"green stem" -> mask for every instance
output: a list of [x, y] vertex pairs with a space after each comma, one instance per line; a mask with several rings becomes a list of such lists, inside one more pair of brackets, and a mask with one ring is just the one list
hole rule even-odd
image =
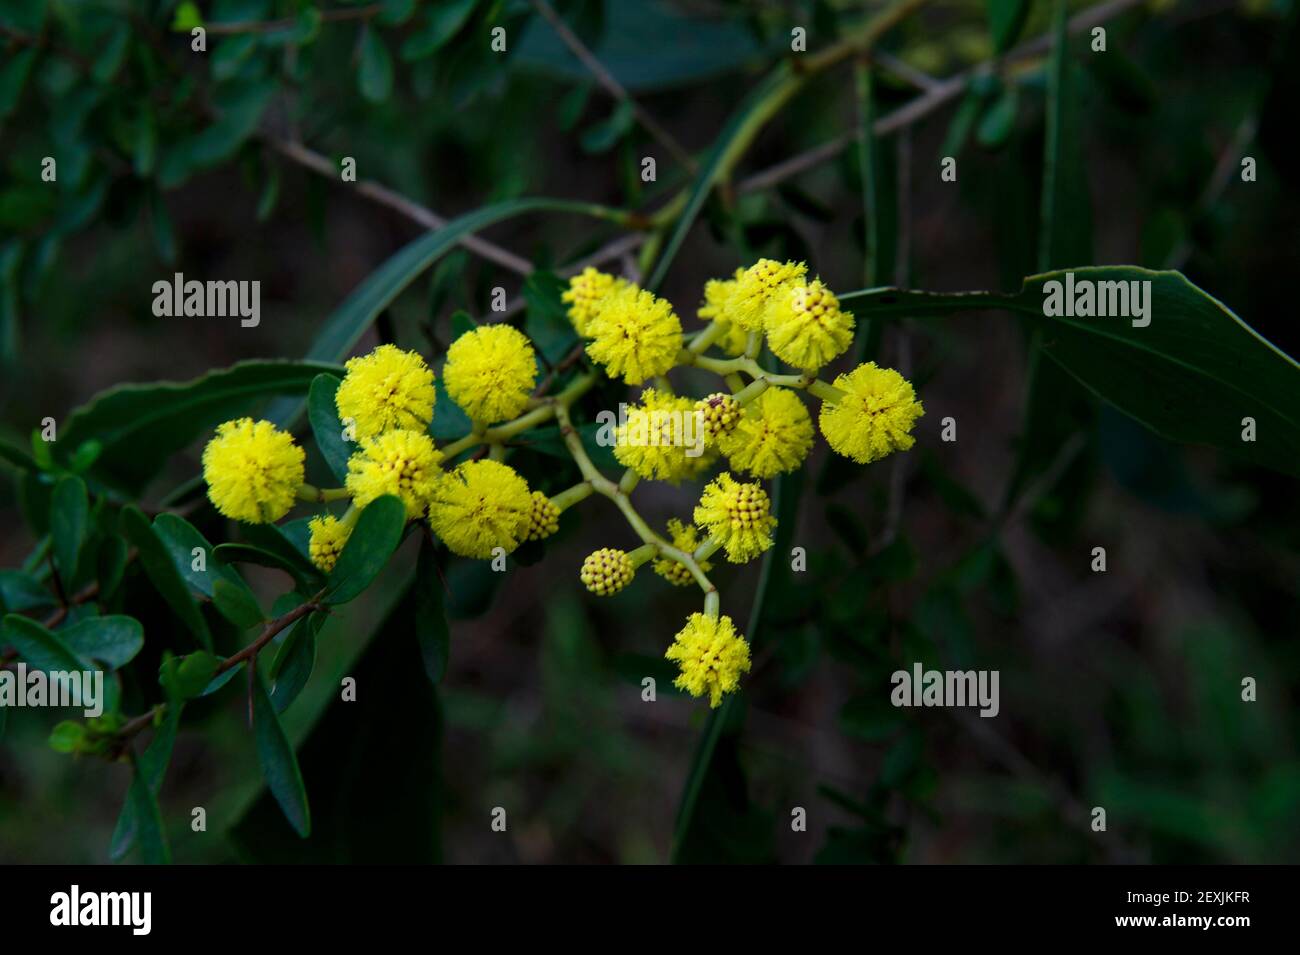
[[297, 494], [298, 500], [315, 503], [328, 503], [341, 500], [346, 500], [352, 498], [352, 492], [345, 487], [337, 488], [321, 489], [309, 484], [305, 483], [299, 487]]
[[589, 482], [583, 481], [561, 492], [550, 499], [552, 504], [562, 512], [571, 506], [591, 496], [595, 491]]

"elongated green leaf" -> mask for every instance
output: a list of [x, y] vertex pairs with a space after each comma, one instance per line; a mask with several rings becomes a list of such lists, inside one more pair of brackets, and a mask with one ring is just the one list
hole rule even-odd
[[253, 681], [252, 694], [254, 731], [257, 751], [267, 785], [293, 828], [304, 838], [310, 836], [311, 820], [307, 795], [294, 750], [280, 723], [266, 691], [262, 677], [258, 674]]
[[170, 553], [146, 517], [137, 507], [129, 506], [123, 509], [121, 517], [123, 533], [137, 549], [140, 564], [154, 587], [203, 647], [210, 650], [212, 646], [211, 634], [199, 608], [192, 597], [188, 584], [182, 577]]
[[646, 285], [651, 290], [658, 289], [665, 278], [672, 262], [699, 214], [708, 195], [728, 171], [739, 152], [750, 142], [757, 132], [803, 85], [805, 79], [784, 65], [768, 75], [746, 98], [733, 114], [715, 141], [715, 145], [702, 164], [690, 188], [685, 205]]
[[[154, 795], [158, 793], [170, 761], [183, 707], [180, 702], [173, 702], [168, 705], [162, 721], [149, 744], [137, 760], [136, 771]], [[119, 816], [110, 843], [109, 856], [114, 862], [123, 858], [136, 841], [136, 803], [129, 796]]]
[[[1176, 272], [1147, 270], [1130, 266], [1105, 266], [1056, 271], [1028, 277], [1017, 294], [979, 292], [934, 293], [886, 288], [847, 293], [839, 301], [859, 315], [875, 318], [930, 317], [1003, 308], [1026, 315], [1042, 325], [1042, 351], [1100, 397], [1170, 440], [1209, 445], [1278, 471], [1300, 475], [1300, 365], [1261, 336], [1223, 304]], [[1148, 326], [1136, 328], [1128, 317], [1050, 317], [1043, 315], [1048, 283], [1059, 283], [1061, 297], [1066, 300], [1066, 281], [1073, 282], [1076, 297], [1085, 280], [1100, 298], [1133, 286], [1100, 283], [1150, 283], [1149, 294], [1143, 293]], [[1243, 417], [1256, 420], [1256, 440], [1243, 441]], [[1114, 299], [1108, 306], [1112, 314], [1119, 310]]]
[[154, 532], [169, 554], [179, 575], [195, 590], [207, 597], [214, 597], [216, 582], [223, 581], [230, 586], [244, 590], [249, 600], [253, 600], [252, 594], [244, 580], [228, 566], [214, 559], [216, 549], [193, 525], [178, 515], [165, 513], [157, 516], [153, 523]]
[[308, 416], [318, 448], [334, 476], [341, 483], [346, 480], [349, 457], [354, 449], [344, 437], [342, 424], [339, 417], [336, 404], [336, 394], [341, 381], [335, 375], [319, 375], [311, 383], [308, 400]]
[[463, 26], [478, 0], [443, 0], [439, 3], [431, 5], [427, 8], [422, 22], [407, 38], [402, 47], [401, 56], [403, 60], [410, 61], [422, 59], [440, 48]]
[[217, 610], [229, 621], [244, 630], [261, 625], [266, 618], [257, 600], [246, 586], [236, 585], [225, 579], [219, 579], [214, 582], [213, 603]]
[[284, 571], [292, 576], [301, 589], [310, 589], [314, 583], [319, 581], [319, 575], [310, 576], [294, 561], [279, 553], [275, 553], [252, 545], [235, 543], [218, 545], [213, 552], [216, 559], [226, 564], [246, 563]]
[[0, 570], [0, 612], [17, 612], [53, 606], [56, 598], [35, 577], [18, 570]]
[[321, 573], [310, 561], [308, 554], [309, 533], [308, 528], [309, 518], [287, 522], [281, 525], [247, 525], [241, 528], [241, 533], [252, 546], [277, 556], [287, 565], [296, 565], [302, 575], [311, 580], [323, 580]]
[[358, 77], [359, 90], [364, 98], [371, 103], [382, 103], [391, 95], [393, 83], [393, 67], [391, 57], [379, 33], [367, 25], [361, 29], [360, 58]]
[[417, 564], [415, 587], [414, 625], [426, 673], [430, 681], [436, 686], [446, 672], [450, 649], [450, 634], [445, 607], [445, 584], [439, 571], [437, 547], [426, 537], [422, 542]]
[[[422, 273], [466, 237], [498, 221], [533, 212], [565, 212], [603, 218], [619, 218], [621, 213], [596, 204], [543, 198], [521, 198], [483, 207], [449, 222], [442, 228], [417, 238], [397, 252], [366, 278], [329, 317], [305, 356], [308, 361], [339, 361], [347, 355], [381, 312]], [[269, 419], [285, 425], [292, 424], [302, 411], [302, 401], [277, 401], [268, 412]]]
[[1049, 73], [1046, 113], [1046, 135], [1038, 270], [1045, 271], [1092, 260], [1091, 213], [1085, 154], [1083, 149], [1079, 100], [1079, 69], [1070, 55], [1066, 0], [1057, 0], [1053, 44]]
[[987, 0], [989, 25], [995, 51], [1000, 54], [1009, 49], [1016, 41], [1022, 30], [1030, 8], [1029, 0]]
[[178, 659], [166, 651], [159, 669], [159, 681], [171, 703], [179, 702], [206, 694], [220, 664], [218, 658], [208, 651], [197, 651]]
[[283, 713], [293, 702], [309, 680], [315, 664], [317, 643], [317, 633], [321, 624], [321, 616], [313, 614], [309, 617], [299, 621], [292, 629], [278, 649], [271, 668], [271, 675], [274, 681], [271, 696], [271, 700], [277, 713]]
[[108, 615], [84, 619], [58, 630], [58, 636], [71, 651], [84, 659], [97, 660], [113, 671], [131, 662], [143, 647], [144, 639], [143, 628], [140, 622], [132, 617], [124, 615]]
[[136, 837], [142, 849], [143, 861], [149, 865], [169, 864], [171, 860], [170, 848], [167, 843], [160, 810], [154, 790], [150, 787], [138, 765], [133, 766], [133, 776], [128, 795], [128, 802], [132, 808], [135, 824]]
[[65, 584], [71, 586], [75, 578], [78, 561], [89, 523], [89, 500], [85, 484], [78, 476], [66, 475], [55, 484], [50, 505], [50, 531], [56, 564]]
[[0, 462], [4, 462], [21, 471], [30, 471], [38, 469], [36, 463], [29, 453], [17, 445], [0, 437]]
[[406, 519], [405, 504], [394, 496], [386, 495], [370, 503], [361, 513], [328, 579], [326, 601], [333, 604], [347, 603], [364, 591], [383, 568], [400, 542]]
[[75, 447], [91, 438], [100, 441], [104, 449], [88, 473], [93, 477], [135, 496], [161, 468], [167, 458], [190, 445], [223, 421], [253, 412], [259, 404], [276, 395], [305, 395], [313, 378], [320, 373], [338, 372], [337, 366], [315, 362], [259, 361], [243, 362], [184, 383], [168, 382], [119, 386], [103, 392], [73, 412], [60, 435], [59, 446]]
[[8, 614], [0, 622], [0, 643], [11, 644], [30, 668], [45, 671], [83, 671], [95, 668], [67, 645], [60, 636], [33, 620], [14, 614]]

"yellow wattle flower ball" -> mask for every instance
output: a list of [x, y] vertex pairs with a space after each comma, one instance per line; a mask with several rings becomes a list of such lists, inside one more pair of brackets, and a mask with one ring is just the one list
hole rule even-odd
[[638, 385], [650, 378], [663, 374], [673, 367], [683, 344], [682, 326], [670, 303], [645, 290], [630, 285], [621, 291], [609, 297], [587, 325], [587, 334], [592, 339], [587, 346], [587, 354], [594, 361], [604, 366], [611, 377], [622, 378], [627, 384]]
[[765, 328], [768, 310], [789, 289], [802, 282], [806, 271], [806, 264], [796, 262], [779, 262], [769, 259], [761, 259], [738, 276], [736, 288], [729, 303], [728, 316], [731, 321], [745, 331], [760, 331]]
[[526, 480], [507, 464], [487, 459], [465, 462], [443, 476], [436, 484], [430, 499], [428, 517], [431, 528], [454, 554], [483, 560], [494, 556], [493, 551], [499, 547], [508, 553], [516, 549], [529, 532], [535, 502]]
[[885, 457], [894, 451], [910, 449], [915, 441], [910, 432], [916, 420], [924, 414], [923, 405], [916, 397], [912, 384], [894, 369], [881, 368], [871, 361], [835, 378], [832, 386], [846, 394], [835, 402], [824, 401], [819, 416], [820, 430], [834, 451], [859, 463], [870, 463]]
[[739, 685], [741, 675], [750, 671], [751, 664], [748, 643], [737, 630], [730, 616], [713, 617], [697, 612], [691, 615], [665, 654], [666, 658], [677, 663], [680, 672], [673, 685], [695, 697], [709, 696], [711, 708], [719, 707], [724, 694], [735, 691]]
[[575, 330], [581, 337], [587, 337], [587, 327], [608, 298], [628, 286], [626, 280], [600, 271], [592, 267], [587, 267], [581, 273], [570, 278], [568, 289], [561, 294], [562, 302], [569, 304], [568, 315]]
[[528, 526], [524, 539], [528, 541], [542, 540], [556, 533], [559, 527], [560, 510], [547, 495], [539, 491], [532, 491], [531, 496], [531, 507]]
[[745, 353], [749, 334], [727, 317], [734, 301], [738, 285], [738, 280], [745, 272], [745, 268], [738, 268], [731, 280], [707, 280], [704, 292], [705, 303], [697, 309], [697, 315], [701, 320], [710, 321], [724, 329], [722, 337], [716, 341], [717, 346], [733, 357], [739, 357]]
[[405, 505], [408, 520], [424, 516], [433, 489], [441, 474], [440, 464], [442, 456], [426, 432], [400, 429], [386, 432], [362, 442], [361, 448], [350, 457], [345, 483], [356, 507], [363, 508], [382, 495], [398, 496]]
[[765, 325], [768, 345], [779, 359], [806, 372], [814, 372], [847, 350], [852, 342], [855, 323], [852, 313], [841, 310], [837, 299], [819, 279], [807, 284], [796, 284], [788, 292], [776, 298], [767, 312]]
[[488, 425], [515, 417], [524, 410], [536, 383], [537, 369], [535, 352], [527, 337], [510, 325], [496, 324], [481, 327], [462, 334], [448, 349], [443, 375], [448, 394], [477, 425]]
[[789, 389], [771, 387], [745, 406], [739, 421], [733, 431], [719, 439], [719, 446], [733, 469], [746, 472], [764, 480], [797, 469], [807, 456], [813, 444], [814, 432], [810, 414], [799, 396]]
[[[694, 577], [684, 564], [669, 557], [660, 557], [653, 562], [653, 571], [675, 586], [688, 586], [694, 583]], [[673, 546], [689, 554], [693, 552], [702, 542], [698, 529], [693, 525], [688, 525], [673, 517], [667, 525]], [[696, 562], [703, 572], [708, 573], [712, 568], [712, 564], [705, 559]]]
[[613, 452], [617, 461], [645, 479], [666, 481], [675, 485], [698, 476], [708, 469], [716, 458], [716, 454], [703, 443], [705, 435], [693, 400], [652, 388], [646, 388], [640, 395], [638, 404], [627, 407], [626, 422], [615, 429]]
[[346, 374], [336, 393], [336, 407], [341, 420], [353, 422], [357, 439], [362, 440], [392, 429], [426, 430], [431, 421], [436, 398], [433, 372], [418, 353], [400, 349], [390, 344], [383, 344], [365, 356], [353, 358], [346, 363]]
[[203, 451], [202, 464], [209, 498], [219, 513], [231, 519], [253, 524], [277, 521], [292, 508], [305, 476], [305, 453], [289, 433], [280, 430], [270, 422], [243, 418], [222, 423]]
[[635, 567], [629, 554], [623, 550], [611, 548], [602, 548], [590, 554], [584, 559], [579, 576], [581, 581], [588, 590], [598, 596], [610, 596], [624, 589], [634, 579]]
[[707, 438], [716, 441], [733, 433], [740, 423], [743, 411], [739, 403], [732, 395], [724, 393], [713, 393], [696, 402], [695, 409], [703, 415], [705, 433]]
[[773, 543], [770, 531], [776, 526], [776, 518], [772, 515], [769, 497], [759, 483], [739, 483], [728, 473], [723, 473], [704, 488], [699, 505], [694, 509], [693, 516], [695, 523], [708, 530], [711, 536], [722, 544], [728, 560], [733, 563], [745, 563], [767, 550]]
[[313, 564], [324, 573], [331, 573], [351, 532], [351, 527], [329, 514], [313, 517], [308, 524], [310, 533], [309, 548], [309, 555]]

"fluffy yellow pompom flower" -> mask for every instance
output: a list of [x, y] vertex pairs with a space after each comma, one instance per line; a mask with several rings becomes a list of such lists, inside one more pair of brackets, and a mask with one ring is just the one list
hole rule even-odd
[[580, 580], [589, 591], [599, 596], [610, 596], [624, 589], [634, 579], [635, 567], [629, 554], [623, 550], [611, 548], [602, 548], [592, 553], [585, 558], [579, 574]]
[[588, 266], [583, 272], [570, 278], [568, 289], [561, 294], [561, 300], [569, 305], [568, 314], [574, 328], [580, 336], [586, 337], [588, 325], [608, 298], [627, 286], [627, 281]]
[[677, 663], [680, 672], [673, 684], [696, 698], [708, 695], [712, 709], [720, 705], [723, 695], [738, 689], [741, 674], [749, 672], [751, 665], [748, 643], [736, 629], [730, 616], [713, 617], [697, 612], [691, 615], [665, 654], [666, 658]]
[[765, 325], [769, 347], [780, 360], [807, 372], [814, 372], [846, 350], [852, 342], [855, 323], [852, 313], [841, 310], [837, 299], [819, 279], [807, 284], [796, 284], [788, 292], [777, 297], [767, 312]]
[[738, 276], [736, 288], [729, 304], [728, 315], [731, 321], [746, 331], [760, 331], [764, 329], [769, 309], [791, 288], [802, 281], [806, 271], [806, 264], [791, 262], [782, 263], [769, 259], [761, 259]]
[[832, 385], [846, 394], [836, 402], [824, 401], [819, 418], [820, 429], [833, 450], [859, 463], [869, 463], [885, 457], [894, 451], [910, 449], [915, 441], [910, 432], [916, 420], [924, 414], [923, 404], [916, 398], [912, 384], [896, 370], [878, 367], [873, 361], [859, 366], [849, 373], [838, 376]]
[[745, 268], [738, 268], [732, 280], [710, 280], [706, 282], [704, 292], [705, 302], [697, 311], [697, 315], [700, 319], [712, 322], [722, 328], [722, 336], [715, 342], [723, 351], [736, 358], [745, 353], [749, 334], [727, 317], [734, 301], [739, 279], [745, 272]]
[[712, 537], [723, 545], [728, 561], [735, 563], [745, 563], [767, 550], [774, 544], [770, 534], [777, 521], [772, 515], [768, 495], [758, 483], [739, 483], [728, 473], [723, 473], [707, 485], [693, 514], [694, 521], [709, 531]]
[[203, 451], [202, 464], [209, 498], [220, 514], [232, 519], [252, 524], [273, 522], [281, 518], [292, 508], [304, 479], [305, 453], [288, 432], [278, 430], [271, 422], [243, 418], [222, 423]]
[[524, 539], [528, 541], [542, 540], [552, 535], [558, 531], [559, 525], [560, 510], [550, 499], [547, 495], [539, 491], [532, 491], [531, 496], [532, 504], [529, 517], [529, 523]]
[[[660, 557], [653, 562], [653, 571], [675, 586], [688, 586], [694, 582], [694, 577], [684, 564], [669, 557]], [[673, 517], [667, 525], [673, 546], [689, 554], [695, 550], [701, 542], [698, 530], [694, 525], [688, 525]], [[707, 559], [696, 562], [703, 572], [708, 573], [713, 567]]]
[[367, 355], [350, 359], [346, 364], [347, 372], [336, 393], [336, 407], [341, 420], [352, 419], [358, 441], [392, 429], [426, 430], [431, 420], [436, 397], [433, 372], [418, 353], [400, 349], [390, 344], [383, 344]]
[[609, 297], [588, 324], [586, 333], [593, 339], [587, 346], [587, 353], [592, 360], [605, 366], [610, 377], [621, 377], [628, 384], [637, 385], [652, 377], [666, 373], [674, 365], [683, 343], [681, 323], [670, 303], [645, 290], [630, 286]]
[[732, 432], [719, 438], [719, 446], [733, 468], [764, 479], [798, 468], [811, 449], [814, 435], [811, 417], [800, 397], [788, 389], [773, 387], [765, 391], [744, 407], [739, 423]]
[[309, 555], [312, 562], [317, 568], [327, 574], [331, 572], [351, 532], [351, 527], [331, 515], [326, 514], [312, 518], [308, 525], [310, 533], [309, 548]]
[[434, 486], [442, 472], [439, 466], [442, 456], [425, 432], [400, 429], [386, 432], [363, 442], [361, 448], [349, 459], [346, 486], [353, 496], [354, 506], [362, 508], [383, 495], [395, 495], [405, 503], [408, 519], [420, 518], [425, 512]]
[[652, 388], [646, 388], [642, 393], [638, 404], [629, 407], [626, 412], [626, 422], [615, 429], [613, 451], [618, 463], [631, 469], [642, 478], [667, 481], [673, 484], [696, 477], [708, 468], [717, 456], [706, 447], [704, 426], [694, 401]]
[[452, 552], [460, 556], [481, 559], [492, 557], [494, 548], [501, 547], [508, 553], [516, 549], [529, 532], [534, 501], [526, 480], [506, 464], [489, 459], [465, 462], [446, 474], [435, 486], [429, 505], [429, 523], [433, 530]]
[[448, 394], [477, 425], [488, 425], [514, 417], [524, 411], [536, 382], [537, 367], [534, 350], [527, 337], [511, 326], [499, 324], [481, 327], [463, 334], [449, 347], [443, 373]]

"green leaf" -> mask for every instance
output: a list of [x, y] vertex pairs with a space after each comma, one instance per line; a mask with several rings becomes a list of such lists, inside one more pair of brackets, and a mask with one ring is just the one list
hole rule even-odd
[[445, 605], [445, 584], [439, 571], [438, 550], [429, 537], [422, 539], [417, 565], [415, 583], [414, 625], [426, 674], [433, 685], [438, 685], [446, 671], [450, 649], [450, 634]]
[[75, 578], [79, 558], [89, 522], [89, 500], [85, 484], [79, 477], [68, 475], [59, 479], [55, 485], [51, 499], [50, 516], [50, 530], [56, 564], [65, 585], [71, 586]]
[[584, 131], [580, 139], [581, 148], [588, 153], [597, 154], [606, 152], [626, 136], [633, 127], [635, 116], [630, 100], [624, 99], [619, 101], [609, 116], [600, 122]]
[[[244, 581], [230, 568], [213, 559], [216, 555], [213, 545], [191, 524], [179, 515], [164, 513], [156, 517], [152, 526], [157, 537], [167, 551], [179, 575], [192, 588], [208, 598], [215, 596], [215, 584], [222, 579], [230, 585], [244, 589], [252, 600], [252, 595]], [[196, 569], [195, 565], [199, 558], [195, 551], [201, 551], [203, 569]]]
[[451, 39], [465, 23], [475, 7], [477, 0], [445, 0], [428, 8], [420, 25], [410, 33], [403, 45], [401, 52], [402, 59], [408, 62], [423, 59], [439, 49]]
[[99, 661], [111, 670], [115, 670], [125, 665], [135, 658], [144, 645], [143, 625], [135, 618], [124, 615], [107, 615], [83, 619], [62, 628], [57, 634], [72, 652], [85, 659]]
[[191, 0], [183, 0], [176, 9], [171, 26], [172, 31], [189, 33], [194, 28], [203, 26], [203, 19], [197, 5]]
[[7, 61], [0, 69], [0, 119], [7, 117], [15, 108], [35, 61], [37, 53], [36, 49], [23, 49], [6, 57]]
[[321, 580], [319, 573], [309, 574], [302, 568], [299, 561], [291, 559], [281, 554], [248, 544], [233, 543], [217, 545], [213, 553], [215, 558], [224, 564], [245, 563], [284, 571], [290, 575], [300, 589], [309, 590]]
[[302, 777], [294, 750], [280, 723], [266, 691], [262, 677], [258, 673], [253, 680], [252, 693], [252, 712], [257, 751], [267, 785], [289, 822], [302, 838], [308, 838], [311, 828], [310, 810]]
[[995, 51], [1000, 54], [1008, 50], [1017, 40], [1024, 26], [1030, 7], [1029, 0], [987, 0], [989, 25]]
[[52, 607], [56, 602], [54, 597], [40, 581], [30, 575], [18, 570], [0, 570], [0, 612], [13, 613], [46, 607]]
[[75, 447], [91, 438], [102, 442], [103, 451], [88, 474], [135, 497], [162, 468], [168, 458], [192, 444], [223, 421], [251, 413], [263, 400], [274, 395], [305, 395], [313, 379], [322, 372], [337, 372], [337, 366], [312, 362], [258, 360], [243, 362], [184, 383], [168, 382], [122, 385], [104, 391], [72, 413], [60, 436], [59, 444]]
[[775, 113], [803, 86], [805, 79], [784, 65], [769, 74], [759, 85], [754, 88], [732, 115], [718, 136], [712, 149], [702, 164], [691, 186], [686, 203], [646, 285], [649, 290], [658, 290], [665, 278], [674, 258], [692, 227], [707, 197], [717, 183], [726, 175], [737, 154]]
[[65, 720], [55, 725], [48, 739], [48, 744], [52, 750], [59, 753], [70, 754], [80, 752], [88, 734], [85, 725], [79, 721]]
[[212, 649], [211, 633], [168, 549], [140, 510], [132, 505], [122, 510], [121, 519], [123, 533], [137, 549], [139, 562], [153, 586], [205, 649]]
[[282, 713], [292, 704], [309, 680], [316, 661], [317, 635], [323, 620], [322, 615], [314, 614], [296, 623], [279, 647], [273, 661], [270, 673], [274, 683], [271, 694], [271, 700], [277, 713]]
[[[156, 730], [152, 740], [137, 760], [136, 771], [143, 778], [151, 793], [158, 793], [171, 757], [183, 707], [180, 702], [172, 702], [167, 707], [162, 723]], [[110, 842], [109, 856], [112, 861], [117, 861], [124, 857], [136, 840], [136, 806], [129, 797], [120, 814]]]
[[34, 620], [11, 613], [0, 620], [0, 644], [10, 644], [31, 669], [46, 671], [82, 671], [95, 669], [87, 660], [83, 659], [66, 644], [61, 637]]
[[143, 861], [149, 865], [169, 864], [171, 860], [170, 850], [167, 844], [161, 814], [155, 793], [147, 781], [136, 760], [128, 796], [135, 822], [136, 838], [142, 849]]
[[1057, 0], [1053, 44], [1049, 67], [1046, 113], [1046, 136], [1042, 202], [1042, 223], [1039, 246], [1038, 269], [1044, 271], [1092, 260], [1091, 210], [1079, 104], [1079, 70], [1070, 57], [1067, 9], [1064, 0]]
[[977, 131], [977, 141], [983, 146], [990, 149], [997, 149], [1004, 145], [1014, 129], [1018, 111], [1018, 87], [1013, 83], [1006, 86], [999, 97], [990, 104], [982, 116]]
[[331, 604], [343, 604], [353, 599], [365, 590], [386, 564], [401, 540], [406, 521], [406, 507], [399, 498], [386, 494], [367, 505], [360, 515], [328, 579], [325, 601]]
[[390, 55], [380, 35], [367, 25], [362, 28], [360, 43], [360, 60], [358, 76], [358, 86], [363, 98], [372, 103], [381, 103], [387, 100], [391, 94], [393, 82], [393, 68]]
[[159, 681], [171, 702], [182, 701], [204, 695], [215, 676], [221, 661], [208, 651], [198, 651], [178, 658], [166, 652], [160, 666]]
[[115, 594], [123, 578], [129, 555], [129, 547], [121, 536], [113, 535], [105, 539], [98, 552], [96, 573], [99, 584], [101, 600], [108, 600]]
[[353, 449], [343, 435], [343, 426], [338, 414], [336, 402], [336, 393], [341, 381], [337, 376], [324, 374], [316, 376], [311, 385], [308, 398], [308, 416], [318, 448], [334, 476], [341, 483], [347, 479], [348, 461]]
[[524, 325], [524, 331], [550, 365], [555, 365], [568, 354], [578, 342], [577, 334], [567, 316], [567, 310], [560, 298], [569, 284], [551, 271], [535, 271], [525, 281], [522, 292], [527, 304], [527, 313]]
[[217, 579], [213, 585], [213, 603], [217, 610], [228, 620], [241, 629], [245, 630], [261, 625], [266, 618], [252, 592], [245, 585], [237, 585], [226, 579]]
[[[425, 270], [458, 245], [461, 239], [501, 220], [532, 212], [566, 212], [610, 219], [613, 212], [596, 204], [541, 198], [523, 198], [487, 206], [466, 214], [409, 243], [368, 276], [329, 317], [307, 353], [307, 361], [339, 361], [349, 353], [384, 309]], [[268, 413], [270, 419], [286, 426], [298, 418], [302, 407], [301, 401], [276, 402]], [[324, 368], [317, 370], [330, 372], [338, 369]]]
[[17, 445], [0, 438], [0, 460], [9, 464], [20, 471], [26, 471], [37, 470], [37, 464], [27, 451]]
[[[1023, 314], [1042, 326], [1042, 351], [1098, 396], [1171, 441], [1208, 445], [1284, 473], [1300, 475], [1300, 365], [1262, 337], [1224, 305], [1176, 272], [1147, 270], [1130, 266], [1072, 268], [1076, 282], [1151, 282], [1146, 327], [1134, 327], [1128, 318], [1044, 317], [1045, 284], [1065, 281], [1065, 270], [1028, 277], [1017, 294], [981, 292], [937, 293], [891, 289], [871, 289], [839, 296], [843, 307], [869, 318], [933, 317], [1000, 308]], [[1255, 418], [1257, 438], [1254, 442], [1242, 441], [1243, 417]]]

